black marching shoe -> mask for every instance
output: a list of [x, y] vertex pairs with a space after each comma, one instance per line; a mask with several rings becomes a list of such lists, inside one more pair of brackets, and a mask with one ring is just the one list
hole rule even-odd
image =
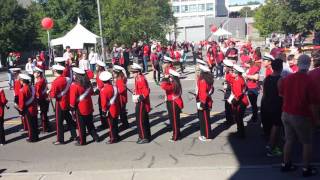
[[292, 164], [293, 163], [282, 163], [281, 166], [281, 172], [287, 172], [296, 171], [297, 170], [297, 166]]
[[147, 139], [141, 139], [141, 140], [136, 143], [138, 144], [145, 144], [151, 142]]
[[62, 142], [56, 141], [51, 144], [55, 145], [64, 145], [66, 143]]
[[307, 177], [314, 176], [318, 174], [318, 170], [315, 168], [311, 166], [310, 166], [306, 168], [302, 168], [302, 175], [303, 177]]

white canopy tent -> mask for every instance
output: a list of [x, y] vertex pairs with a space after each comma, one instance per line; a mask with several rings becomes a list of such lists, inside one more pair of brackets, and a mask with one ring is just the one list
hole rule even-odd
[[209, 36], [209, 40], [213, 40], [215, 38], [213, 37], [227, 36], [231, 36], [232, 34], [232, 33], [222, 28], [218, 28], [218, 30], [216, 32], [212, 33], [210, 37]]
[[83, 26], [80, 24], [80, 20], [78, 17], [78, 21], [75, 27], [71, 30], [64, 36], [56, 39], [52, 39], [50, 42], [51, 47], [59, 45], [63, 45], [64, 50], [67, 47], [65, 46], [70, 46], [71, 49], [83, 49], [85, 43], [86, 44], [95, 44], [99, 41], [98, 40], [100, 37], [91, 32]]

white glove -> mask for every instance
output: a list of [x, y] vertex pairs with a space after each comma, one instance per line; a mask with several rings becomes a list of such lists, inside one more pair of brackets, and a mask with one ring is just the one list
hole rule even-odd
[[201, 106], [201, 102], [197, 102], [197, 109], [199, 110], [203, 110], [203, 108]]
[[132, 100], [134, 103], [138, 103], [139, 99], [139, 95], [132, 95]]

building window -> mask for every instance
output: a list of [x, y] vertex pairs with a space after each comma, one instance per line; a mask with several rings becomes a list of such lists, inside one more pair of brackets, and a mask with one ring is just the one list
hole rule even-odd
[[207, 3], [206, 6], [206, 11], [213, 11], [214, 10], [214, 6], [213, 3]]
[[188, 5], [182, 5], [181, 8], [181, 12], [184, 13], [189, 12], [188, 9]]
[[200, 12], [204, 12], [205, 10], [205, 4], [199, 4], [198, 7], [198, 11]]
[[172, 9], [174, 13], [180, 13], [180, 6], [173, 6]]
[[198, 9], [197, 5], [189, 5], [189, 12], [197, 12], [198, 10]]

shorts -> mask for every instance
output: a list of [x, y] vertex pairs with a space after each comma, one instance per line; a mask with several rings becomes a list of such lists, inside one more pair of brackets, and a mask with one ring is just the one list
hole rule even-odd
[[312, 133], [313, 128], [312, 127], [311, 119], [301, 116], [297, 116], [293, 115], [283, 112], [282, 115], [282, 120], [284, 127], [286, 139], [286, 141], [290, 142], [294, 142], [297, 138], [302, 144], [310, 144], [312, 143], [312, 139], [313, 131]]

